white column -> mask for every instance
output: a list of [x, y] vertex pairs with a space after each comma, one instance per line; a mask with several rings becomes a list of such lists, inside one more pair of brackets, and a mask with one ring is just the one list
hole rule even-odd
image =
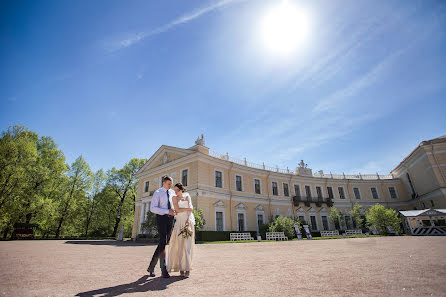
[[142, 203], [141, 206], [140, 220], [139, 223], [139, 234], [141, 234], [141, 224], [143, 223], [144, 219], [145, 207], [145, 203]]

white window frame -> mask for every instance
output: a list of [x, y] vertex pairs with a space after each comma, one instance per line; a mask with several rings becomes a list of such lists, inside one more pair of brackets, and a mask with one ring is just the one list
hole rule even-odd
[[[337, 186], [337, 190], [339, 197], [339, 199], [344, 200], [348, 199], [347, 194], [345, 190], [344, 186]], [[339, 188], [342, 188], [343, 189], [344, 197], [345, 198], [341, 198], [341, 196], [339, 192]]]
[[246, 232], [247, 230], [247, 221], [246, 210], [244, 209], [237, 209], [236, 212], [237, 228], [237, 232], [240, 232], [238, 216], [239, 214], [243, 214], [244, 216], [244, 228], [243, 232]]
[[330, 199], [329, 195], [329, 193], [328, 188], [330, 187], [332, 191], [333, 197], [331, 199], [336, 199], [336, 195], [334, 194], [335, 192], [333, 190], [333, 185], [327, 185], [326, 188], [327, 194], [327, 198]]
[[293, 190], [296, 197], [297, 195], [297, 194], [295, 190], [295, 185], [298, 185], [299, 187], [299, 193], [301, 198], [302, 196], [302, 189], [301, 184], [297, 183], [293, 183]]
[[314, 228], [310, 229], [316, 231], [320, 231], [319, 228], [317, 220], [317, 213], [313, 212], [309, 212], [309, 219], [310, 221], [306, 223], [309, 223], [312, 227], [315, 227], [313, 226], [312, 226], [311, 217], [313, 216], [315, 219], [316, 226], [315, 230]]
[[214, 207], [214, 221], [215, 227], [214, 225], [214, 230], [217, 231], [217, 218], [216, 213], [218, 212], [222, 212], [223, 220], [223, 231], [226, 231], [225, 226], [226, 226], [225, 221], [225, 208], [219, 207]]
[[222, 190], [225, 186], [223, 185], [225, 184], [224, 181], [224, 170], [219, 169], [215, 168], [214, 167], [214, 172], [213, 187], [218, 188], [220, 188], [216, 186], [216, 171], [221, 172], [222, 176], [222, 188], [221, 186]]
[[324, 198], [323, 187], [322, 185], [315, 185], [315, 195], [316, 195], [315, 197], [319, 199], [317, 191], [317, 187], [320, 187], [322, 196], [321, 199], [322, 199]]
[[[150, 192], [150, 180], [146, 180], [144, 183], [144, 193], [146, 193]], [[149, 184], [148, 188], [147, 186], [147, 192], [146, 190], [146, 186], [148, 182]]]
[[[286, 197], [291, 197], [290, 192], [290, 186], [288, 182], [282, 182], [282, 186], [283, 196]], [[284, 185], [287, 184], [288, 186], [288, 196], [285, 196]]]
[[[239, 174], [235, 174], [234, 177], [235, 192], [236, 191], [241, 192], [245, 191], [244, 190], [244, 180], [243, 175]], [[241, 190], [239, 191], [237, 189], [237, 176], [241, 177]]]
[[327, 222], [328, 228], [326, 231], [327, 231], [331, 230], [330, 221], [330, 219], [327, 213], [321, 213], [320, 215], [322, 227], [323, 227], [323, 220], [322, 218], [323, 216], [327, 218]]
[[[398, 189], [394, 186], [389, 186], [387, 187], [388, 189], [389, 195], [391, 199], [398, 199], [399, 197], [397, 190]], [[390, 192], [390, 188], [394, 188], [396, 196], [396, 198], [392, 198]]]
[[[362, 195], [360, 189], [360, 187], [356, 187], [352, 187], [353, 195], [354, 193], [355, 200], [362, 200]], [[356, 197], [355, 190], [354, 190], [355, 188], [358, 189], [359, 197], [359, 198]]]
[[182, 184], [185, 186], [189, 186], [189, 175], [190, 171], [188, 167], [187, 168], [183, 168], [180, 173], [180, 178], [179, 182], [183, 183], [182, 179], [183, 177], [183, 173], [186, 169], [187, 171], [187, 183], [186, 185]]
[[263, 217], [262, 219], [264, 225], [265, 223], [265, 216], [264, 211], [261, 211], [257, 210], [256, 213], [256, 217], [257, 231], [259, 231], [259, 227], [260, 227], [258, 223], [258, 215], [262, 215]]
[[[271, 195], [274, 196], [280, 196], [280, 189], [279, 185], [281, 183], [277, 181], [271, 181]], [[277, 195], [274, 195], [273, 192], [273, 183], [275, 182], [277, 185]]]
[[[263, 192], [261, 179], [259, 178], [253, 178], [253, 181], [254, 189], [253, 193], [257, 195], [261, 195]], [[258, 180], [259, 182], [260, 189], [260, 193], [258, 193], [260, 194], [256, 193], [255, 188], [255, 180]]]
[[[310, 199], [314, 198], [313, 197], [313, 191], [311, 185], [307, 184], [304, 184], [304, 189], [303, 189], [305, 194], [307, 198], [308, 199], [306, 189], [305, 187], [308, 186], [310, 189], [310, 196], [311, 194]], [[311, 201], [313, 200], [308, 200], [310, 201]]]
[[[380, 195], [378, 191], [378, 188], [374, 186], [372, 187], [372, 186], [368, 188], [370, 188], [371, 198], [371, 199], [378, 200], [380, 199]], [[376, 191], [378, 198], [375, 198], [373, 197], [372, 188], [375, 188], [376, 190]]]

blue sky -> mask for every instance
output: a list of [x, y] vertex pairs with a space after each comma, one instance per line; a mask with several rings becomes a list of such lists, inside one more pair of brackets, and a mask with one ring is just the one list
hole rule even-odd
[[358, 172], [386, 174], [422, 141], [446, 135], [446, 3], [442, 1], [289, 1], [308, 21], [307, 37], [289, 54], [271, 52], [262, 36], [262, 19], [282, 1], [217, 0], [207, 1], [2, 1], [0, 8], [0, 125], [3, 131], [13, 124], [21, 124], [42, 135], [52, 136], [70, 162], [82, 154], [93, 169], [120, 167], [132, 157], [148, 158], [163, 144], [186, 148], [192, 146], [197, 136], [203, 133], [211, 150], [267, 165], [294, 168], [302, 158], [313, 171], [354, 174]]

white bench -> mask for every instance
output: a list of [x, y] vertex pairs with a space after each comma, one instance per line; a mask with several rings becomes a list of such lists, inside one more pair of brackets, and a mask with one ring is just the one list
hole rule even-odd
[[288, 237], [285, 236], [284, 232], [267, 232], [266, 235], [266, 240], [288, 240]]
[[361, 235], [363, 234], [361, 229], [357, 229], [359, 230], [345, 230], [345, 234], [348, 236], [349, 235]]
[[232, 241], [249, 240], [254, 240], [250, 233], [230, 233], [230, 240]]
[[339, 231], [337, 230], [333, 231], [320, 231], [321, 235], [321, 237], [328, 237], [335, 236], [339, 236]]

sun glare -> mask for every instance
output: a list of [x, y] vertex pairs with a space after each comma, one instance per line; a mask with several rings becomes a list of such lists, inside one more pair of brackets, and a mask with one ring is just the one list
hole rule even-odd
[[265, 16], [262, 23], [262, 39], [268, 49], [279, 54], [288, 54], [295, 51], [299, 47], [303, 46], [307, 38], [308, 32], [308, 22], [307, 17], [303, 11], [296, 8], [287, 1], [284, 1], [278, 6], [269, 11]]

